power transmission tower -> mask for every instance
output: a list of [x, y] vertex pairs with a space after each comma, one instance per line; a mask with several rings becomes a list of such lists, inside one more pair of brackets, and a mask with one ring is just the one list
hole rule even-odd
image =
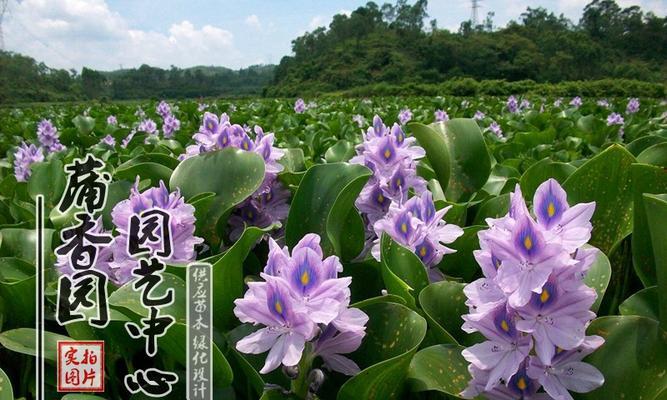
[[480, 5], [481, 0], [471, 0], [472, 6], [471, 5], [472, 10], [471, 17], [470, 23], [471, 21], [471, 27], [474, 28], [479, 25], [478, 14], [478, 10], [481, 6]]
[[4, 50], [4, 39], [2, 26], [4, 14], [5, 14], [8, 6], [8, 0], [0, 0], [0, 50]]

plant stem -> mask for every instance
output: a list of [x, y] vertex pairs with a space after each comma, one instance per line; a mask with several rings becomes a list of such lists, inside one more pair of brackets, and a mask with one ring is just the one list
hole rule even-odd
[[311, 345], [306, 343], [302, 357], [298, 365], [298, 375], [296, 379], [292, 380], [291, 385], [291, 392], [300, 399], [306, 399], [309, 389], [310, 382], [308, 380], [310, 369], [314, 360], [314, 354], [313, 356]]

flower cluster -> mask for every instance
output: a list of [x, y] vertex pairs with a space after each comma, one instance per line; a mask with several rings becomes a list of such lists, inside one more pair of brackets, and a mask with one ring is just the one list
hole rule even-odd
[[150, 135], [156, 135], [158, 134], [157, 125], [152, 119], [143, 119], [139, 124], [137, 128], [137, 131], [142, 132], [144, 132]]
[[65, 149], [65, 148], [59, 140], [59, 134], [57, 128], [53, 125], [51, 121], [46, 119], [41, 121], [38, 125], [37, 130], [37, 136], [40, 143], [47, 153], [52, 153], [61, 151]]
[[619, 125], [623, 125], [624, 123], [624, 119], [621, 114], [617, 113], [612, 113], [608, 115], [607, 120], [607, 126]]
[[469, 370], [473, 378], [463, 395], [468, 399], [483, 394], [490, 398], [530, 398], [542, 386], [548, 395], [560, 399], [573, 399], [567, 391], [588, 392], [603, 384], [604, 379], [600, 372], [590, 365], [580, 361], [604, 342], [601, 337], [585, 335], [586, 328], [595, 315], [590, 309], [596, 298], [596, 292], [584, 283], [583, 279], [597, 255], [597, 249], [583, 246], [589, 240], [592, 227], [590, 221], [596, 203], [586, 203], [569, 206], [565, 192], [555, 180], [550, 179], [538, 187], [533, 199], [534, 219], [527, 208], [518, 185], [511, 197], [510, 211], [505, 217], [487, 220], [490, 229], [478, 233], [481, 249], [473, 253], [485, 276], [467, 285], [464, 289], [470, 314], [464, 315], [463, 329], [468, 332], [480, 332], [488, 340], [463, 350], [463, 356], [470, 363]]
[[480, 121], [478, 120], [483, 120], [486, 116], [482, 111], [478, 110], [474, 113], [473, 119]]
[[[359, 368], [353, 361], [342, 355], [353, 352], [359, 347], [364, 336], [368, 316], [358, 309], [349, 307], [351, 277], [337, 277], [343, 268], [337, 256], [331, 256], [324, 259], [318, 234], [308, 234], [292, 249], [291, 256], [287, 247], [281, 248], [273, 239], [269, 239], [270, 250], [267, 263], [261, 276], [265, 281], [248, 283], [248, 289], [243, 298], [235, 301], [234, 313], [241, 322], [264, 326], [238, 342], [235, 347], [243, 353], [258, 354], [269, 351], [261, 373], [267, 373], [282, 365], [290, 367], [298, 365], [305, 350], [311, 356], [320, 356], [326, 368], [349, 375], [359, 373]], [[305, 374], [309, 371], [298, 371]]]
[[355, 122], [359, 128], [363, 128], [363, 127], [366, 123], [366, 122], [365, 118], [361, 115], [359, 114], [355, 114], [352, 118], [353, 122]]
[[519, 106], [522, 110], [528, 109], [532, 107], [532, 104], [526, 99], [522, 99]]
[[375, 222], [384, 217], [392, 203], [402, 204], [408, 197], [408, 190], [412, 187], [419, 195], [426, 190], [426, 181], [417, 175], [415, 163], [425, 155], [424, 149], [415, 143], [415, 138], [406, 137], [402, 129], [398, 124], [394, 124], [391, 129], [385, 125], [380, 117], [376, 115], [373, 119], [373, 124], [364, 135], [364, 142], [356, 148], [357, 155], [351, 159], [350, 163], [366, 165], [374, 174], [365, 185], [355, 203], [358, 209], [362, 212], [367, 224], [367, 239], [369, 245], [375, 239], [373, 226]]
[[171, 108], [167, 102], [161, 101], [156, 108], [156, 112], [162, 117], [163, 121], [163, 125], [162, 130], [165, 138], [169, 138], [173, 137], [174, 133], [180, 129], [180, 121], [173, 114]]
[[302, 98], [298, 98], [295, 103], [294, 106], [294, 111], [299, 114], [305, 112], [306, 108], [306, 105], [303, 99]]
[[112, 126], [116, 126], [118, 123], [116, 116], [112, 115], [109, 115], [107, 118], [107, 124]]
[[576, 96], [570, 101], [569, 105], [574, 107], [575, 108], [579, 108], [583, 103], [583, 102], [580, 96]]
[[434, 112], [434, 117], [436, 122], [441, 122], [448, 121], [449, 119], [448, 113], [443, 110], [439, 109]]
[[412, 119], [413, 115], [412, 111], [408, 108], [405, 108], [400, 111], [398, 115], [398, 119], [401, 125], [405, 125], [406, 124]]
[[519, 112], [519, 105], [518, 101], [516, 97], [512, 95], [507, 100], [506, 106], [509, 112], [511, 113], [515, 113]]
[[638, 98], [631, 98], [628, 102], [626, 108], [626, 113], [629, 114], [633, 114], [638, 112], [640, 108], [640, 102]]
[[393, 203], [385, 217], [374, 224], [374, 228], [377, 238], [371, 251], [373, 255], [379, 262], [380, 258], [381, 245], [380, 240], [382, 233], [388, 234], [393, 240], [414, 252], [426, 266], [431, 281], [441, 281], [444, 277], [437, 266], [445, 254], [456, 252], [444, 245], [450, 244], [463, 234], [463, 230], [459, 226], [452, 224], [447, 224], [442, 218], [452, 206], [436, 211], [430, 191], [424, 191], [421, 196], [415, 196], [401, 205]]
[[23, 142], [17, 149], [17, 150], [14, 154], [14, 172], [17, 182], [26, 182], [31, 174], [30, 166], [34, 163], [44, 161], [44, 155], [41, 148], [39, 148], [34, 145]]
[[110, 135], [107, 135], [99, 141], [102, 146], [109, 147], [113, 148], [115, 146], [116, 142], [115, 138], [114, 137]]
[[609, 108], [610, 106], [610, 104], [608, 100], [606, 99], [601, 99], [596, 102], [596, 104], [599, 106], [605, 108]]
[[286, 153], [273, 145], [275, 137], [273, 133], [265, 133], [259, 125], [254, 127], [255, 139], [253, 140], [242, 126], [230, 123], [228, 115], [224, 113], [219, 117], [214, 114], [206, 112], [199, 130], [193, 137], [196, 144], [188, 146], [185, 153], [179, 159], [184, 159], [202, 153], [232, 147], [259, 154], [265, 162], [265, 178], [257, 191], [237, 207], [229, 220], [231, 227], [230, 238], [234, 240], [238, 239], [246, 225], [257, 226], [264, 228], [283, 221], [288, 216], [289, 208], [287, 203], [290, 193], [280, 182], [276, 176], [285, 168], [278, 162]]
[[563, 100], [562, 98], [558, 98], [554, 101], [553, 106], [556, 107], [561, 107]]
[[491, 132], [496, 136], [500, 138], [504, 137], [503, 136], [503, 132], [501, 126], [495, 121], [493, 121], [489, 126], [487, 129]]

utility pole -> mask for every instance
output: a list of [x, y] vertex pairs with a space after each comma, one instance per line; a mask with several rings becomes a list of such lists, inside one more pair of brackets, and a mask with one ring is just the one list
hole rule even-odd
[[471, 17], [470, 23], [471, 21], [471, 26], [473, 29], [477, 26], [479, 25], [478, 14], [478, 10], [481, 6], [480, 5], [481, 0], [471, 0], [472, 6], [471, 5], [472, 10]]

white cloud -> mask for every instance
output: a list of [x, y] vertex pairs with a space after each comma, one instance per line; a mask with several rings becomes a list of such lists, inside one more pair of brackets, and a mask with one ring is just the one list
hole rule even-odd
[[259, 31], [262, 27], [258, 16], [254, 14], [248, 16], [245, 20], [245, 24], [250, 27], [254, 29]]
[[319, 15], [315, 15], [310, 21], [308, 25], [308, 30], [313, 30], [317, 28], [322, 26], [326, 27], [328, 25], [327, 21], [330, 19], [324, 18], [326, 17]]
[[246, 61], [234, 45], [234, 37], [231, 32], [219, 27], [208, 25], [199, 28], [186, 20], [172, 24], [167, 33], [135, 29], [119, 14], [110, 10], [105, 0], [24, 0], [18, 3], [12, 2], [3, 29], [6, 49], [28, 55], [53, 67], [66, 68], [85, 66], [105, 70], [117, 69], [121, 64], [125, 67], [134, 67], [144, 64], [166, 68], [173, 64], [182, 67], [197, 65], [223, 65], [234, 68], [246, 65]]

